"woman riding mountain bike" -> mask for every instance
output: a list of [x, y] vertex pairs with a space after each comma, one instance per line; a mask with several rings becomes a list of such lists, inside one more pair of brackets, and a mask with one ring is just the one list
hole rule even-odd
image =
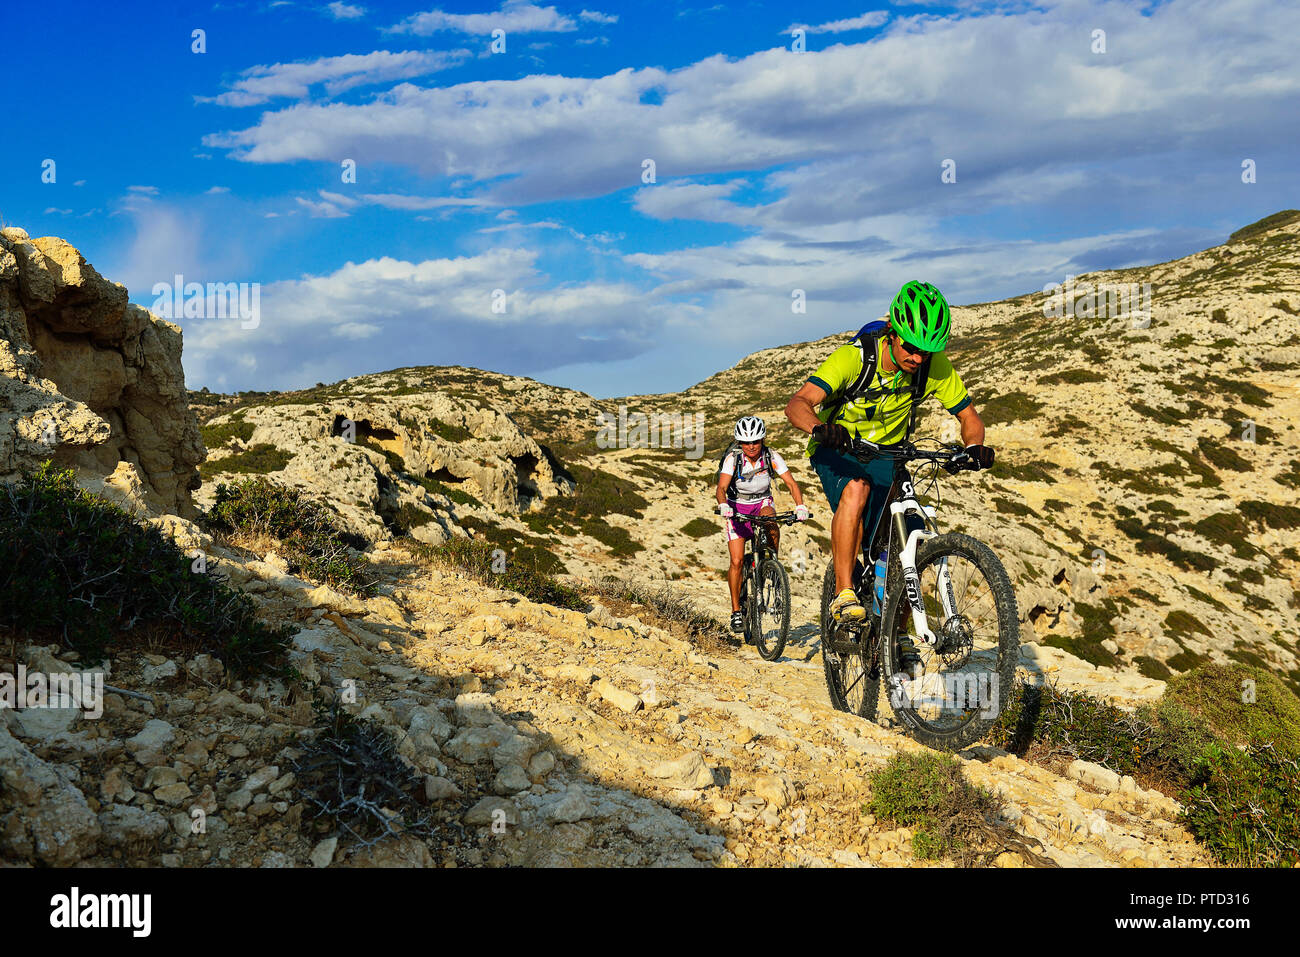
[[[796, 504], [795, 514], [798, 521], [806, 521], [810, 512], [803, 502], [802, 493], [781, 456], [765, 444], [765, 421], [748, 414], [736, 421], [733, 436], [739, 448], [729, 450], [720, 465], [716, 494], [730, 556], [728, 573], [732, 610], [730, 626], [733, 633], [743, 633], [745, 625], [740, 603], [740, 592], [745, 542], [754, 536], [750, 523], [733, 521], [735, 514], [750, 516], [776, 514], [772, 494], [772, 477], [776, 476], [785, 483]], [[779, 544], [779, 532], [774, 524], [769, 532], [774, 551]]]

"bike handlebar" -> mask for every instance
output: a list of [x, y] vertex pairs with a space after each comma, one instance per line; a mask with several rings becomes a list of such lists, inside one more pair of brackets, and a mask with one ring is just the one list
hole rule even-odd
[[[965, 470], [979, 470], [979, 463], [968, 457], [965, 448], [957, 444], [946, 443], [938, 450], [922, 450], [908, 440], [903, 440], [893, 445], [885, 446], [854, 437], [845, 451], [860, 459], [868, 456], [892, 458], [899, 461], [912, 461], [919, 460], [934, 461], [946, 468], [953, 466], [952, 471]], [[964, 456], [967, 461], [957, 461]]]
[[781, 514], [769, 515], [748, 515], [737, 512], [730, 517], [736, 520], [748, 522], [752, 524], [761, 522], [791, 524], [797, 521], [795, 513], [791, 512]]

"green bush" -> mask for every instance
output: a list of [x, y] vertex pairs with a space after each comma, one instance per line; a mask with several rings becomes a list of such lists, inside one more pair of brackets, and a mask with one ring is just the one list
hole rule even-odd
[[1300, 767], [1300, 699], [1272, 672], [1243, 665], [1204, 665], [1170, 678], [1162, 699], [1131, 714], [1083, 693], [1017, 683], [990, 735], [992, 742], [1019, 754], [1032, 753], [1036, 758], [1069, 757], [1085, 759], [1157, 784], [1177, 796], [1184, 807], [1183, 821], [1193, 834], [1220, 862], [1232, 866], [1293, 866], [1300, 862]]
[[1002, 804], [995, 795], [967, 781], [962, 772], [960, 762], [952, 756], [928, 752], [904, 752], [893, 755], [885, 767], [870, 774], [872, 794], [868, 809], [877, 819], [913, 829], [913, 850], [917, 857], [923, 859], [953, 858], [960, 866], [971, 866], [987, 849], [990, 825], [998, 816]]
[[1239, 241], [1259, 235], [1270, 230], [1278, 228], [1300, 219], [1300, 210], [1283, 210], [1263, 218], [1236, 231], [1230, 235], [1229, 241]]
[[719, 532], [719, 526], [713, 521], [704, 518], [696, 517], [683, 526], [681, 531], [692, 538], [703, 538], [715, 534]]
[[429, 429], [436, 435], [446, 440], [454, 442], [462, 442], [472, 437], [472, 433], [466, 428], [441, 421], [433, 418], [428, 424]]
[[205, 446], [209, 449], [220, 448], [224, 446], [233, 438], [238, 438], [246, 443], [251, 437], [255, 428], [253, 423], [244, 421], [242, 411], [230, 415], [230, 422], [219, 424], [207, 424], [200, 427], [200, 432]]
[[1002, 396], [993, 396], [985, 399], [979, 407], [981, 417], [988, 421], [999, 424], [1031, 419], [1037, 416], [1044, 404], [1023, 392], [1014, 391]]
[[419, 558], [447, 567], [456, 568], [488, 586], [519, 592], [532, 601], [573, 609], [587, 609], [587, 602], [576, 590], [557, 581], [553, 576], [536, 565], [525, 560], [513, 560], [498, 553], [499, 546], [488, 541], [455, 537], [437, 546], [416, 542], [408, 546]]
[[374, 595], [376, 583], [366, 578], [367, 561], [351, 553], [366, 548], [364, 539], [340, 529], [323, 506], [302, 497], [299, 490], [274, 483], [264, 478], [244, 479], [234, 485], [218, 484], [206, 521], [212, 530], [264, 534], [280, 540], [284, 546], [284, 557], [291, 571], [365, 597]]
[[1007, 696], [1003, 710], [989, 734], [989, 742], [1021, 755], [1033, 748], [1043, 753], [1098, 763], [1124, 773], [1134, 773], [1143, 757], [1154, 748], [1154, 728], [1125, 711], [1094, 697], [1050, 684], [1038, 687], [1019, 680]]
[[1208, 748], [1202, 759], [1202, 782], [1191, 788], [1184, 797], [1184, 820], [1191, 832], [1226, 866], [1243, 867], [1279, 866], [1293, 867], [1300, 863], [1300, 763], [1295, 756], [1269, 747], [1251, 746], [1243, 752], [1215, 744]]
[[1172, 678], [1165, 695], [1205, 721], [1215, 737], [1231, 745], [1271, 744], [1289, 753], [1300, 755], [1300, 701], [1271, 670], [1255, 668], [1240, 664], [1228, 665], [1214, 664]]
[[993, 502], [996, 512], [1018, 516], [1029, 516], [1034, 514], [1033, 510], [1028, 506], [1023, 503], [1004, 499], [999, 497], [994, 497]]
[[292, 459], [292, 454], [268, 443], [259, 443], [244, 451], [215, 460], [204, 461], [199, 468], [201, 478], [206, 481], [221, 473], [246, 473], [265, 474], [282, 470]]
[[577, 483], [573, 495], [549, 497], [541, 510], [529, 512], [522, 520], [535, 532], [584, 533], [608, 546], [615, 556], [630, 556], [643, 549], [624, 529], [607, 522], [610, 514], [620, 514], [639, 519], [648, 503], [637, 491], [632, 482], [603, 471], [575, 464], [569, 469]]
[[1239, 454], [1227, 444], [1226, 440], [1215, 441], [1202, 437], [1198, 441], [1198, 448], [1207, 461], [1218, 468], [1241, 472], [1253, 470], [1253, 465]]
[[462, 526], [473, 533], [476, 539], [487, 541], [503, 550], [511, 562], [521, 562], [547, 574], [565, 573], [567, 569], [562, 561], [555, 555], [554, 546], [550, 541], [501, 526], [493, 522], [482, 520], [471, 516], [461, 520]]
[[415, 481], [431, 493], [445, 496], [454, 503], [468, 506], [474, 508], [483, 508], [482, 503], [466, 492], [455, 486], [446, 484], [430, 477], [412, 477]]
[[1082, 602], [1075, 603], [1074, 612], [1081, 622], [1081, 635], [1069, 637], [1060, 635], [1050, 636], [1044, 639], [1044, 644], [1060, 648], [1097, 666], [1114, 666], [1119, 662], [1114, 655], [1103, 646], [1102, 642], [1117, 636], [1112, 621], [1118, 614], [1118, 609], [1113, 599], [1103, 599], [1101, 608]]
[[1183, 635], [1187, 635], [1197, 632], [1209, 637], [1213, 634], [1196, 617], [1180, 609], [1169, 612], [1164, 621], [1164, 627], [1176, 638]]
[[1037, 380], [1038, 384], [1043, 385], [1076, 384], [1093, 383], [1106, 381], [1106, 376], [1085, 367], [1066, 369], [1061, 372], [1040, 376]]
[[1125, 518], [1116, 522], [1116, 527], [1136, 542], [1142, 550], [1162, 555], [1182, 569], [1210, 572], [1219, 567], [1220, 562], [1212, 556], [1187, 550], [1161, 535], [1154, 533], [1137, 518]]
[[1147, 656], [1136, 656], [1133, 663], [1138, 666], [1139, 673], [1146, 677], [1158, 680], [1166, 680], [1172, 676], [1172, 671], [1162, 662], [1157, 659]]
[[1300, 507], [1291, 505], [1275, 504], [1261, 501], [1251, 500], [1240, 503], [1240, 511], [1244, 517], [1262, 527], [1277, 530], [1289, 530], [1300, 528]]
[[236, 674], [288, 674], [283, 657], [294, 628], [271, 628], [259, 620], [251, 598], [232, 589], [218, 576], [195, 572], [192, 559], [153, 526], [140, 524], [118, 507], [77, 487], [72, 470], [58, 471], [48, 462], [20, 482], [4, 485], [0, 494], [0, 623], [32, 640], [52, 640], [94, 662], [116, 648], [135, 647], [190, 653], [204, 650], [218, 656]]

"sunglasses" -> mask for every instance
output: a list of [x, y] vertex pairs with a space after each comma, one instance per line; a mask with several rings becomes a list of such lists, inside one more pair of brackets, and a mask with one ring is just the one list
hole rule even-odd
[[897, 341], [904, 351], [913, 356], [924, 356], [932, 354], [913, 345], [898, 337]]

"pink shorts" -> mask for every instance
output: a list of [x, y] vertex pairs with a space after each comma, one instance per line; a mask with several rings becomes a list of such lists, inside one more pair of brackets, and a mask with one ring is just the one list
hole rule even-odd
[[[725, 539], [729, 542], [738, 538], [749, 540], [754, 537], [753, 526], [745, 522], [738, 522], [728, 518], [724, 524]], [[774, 499], [770, 496], [758, 501], [746, 503], [736, 502], [730, 503], [738, 514], [749, 515], [758, 515], [764, 507], [774, 507]]]

